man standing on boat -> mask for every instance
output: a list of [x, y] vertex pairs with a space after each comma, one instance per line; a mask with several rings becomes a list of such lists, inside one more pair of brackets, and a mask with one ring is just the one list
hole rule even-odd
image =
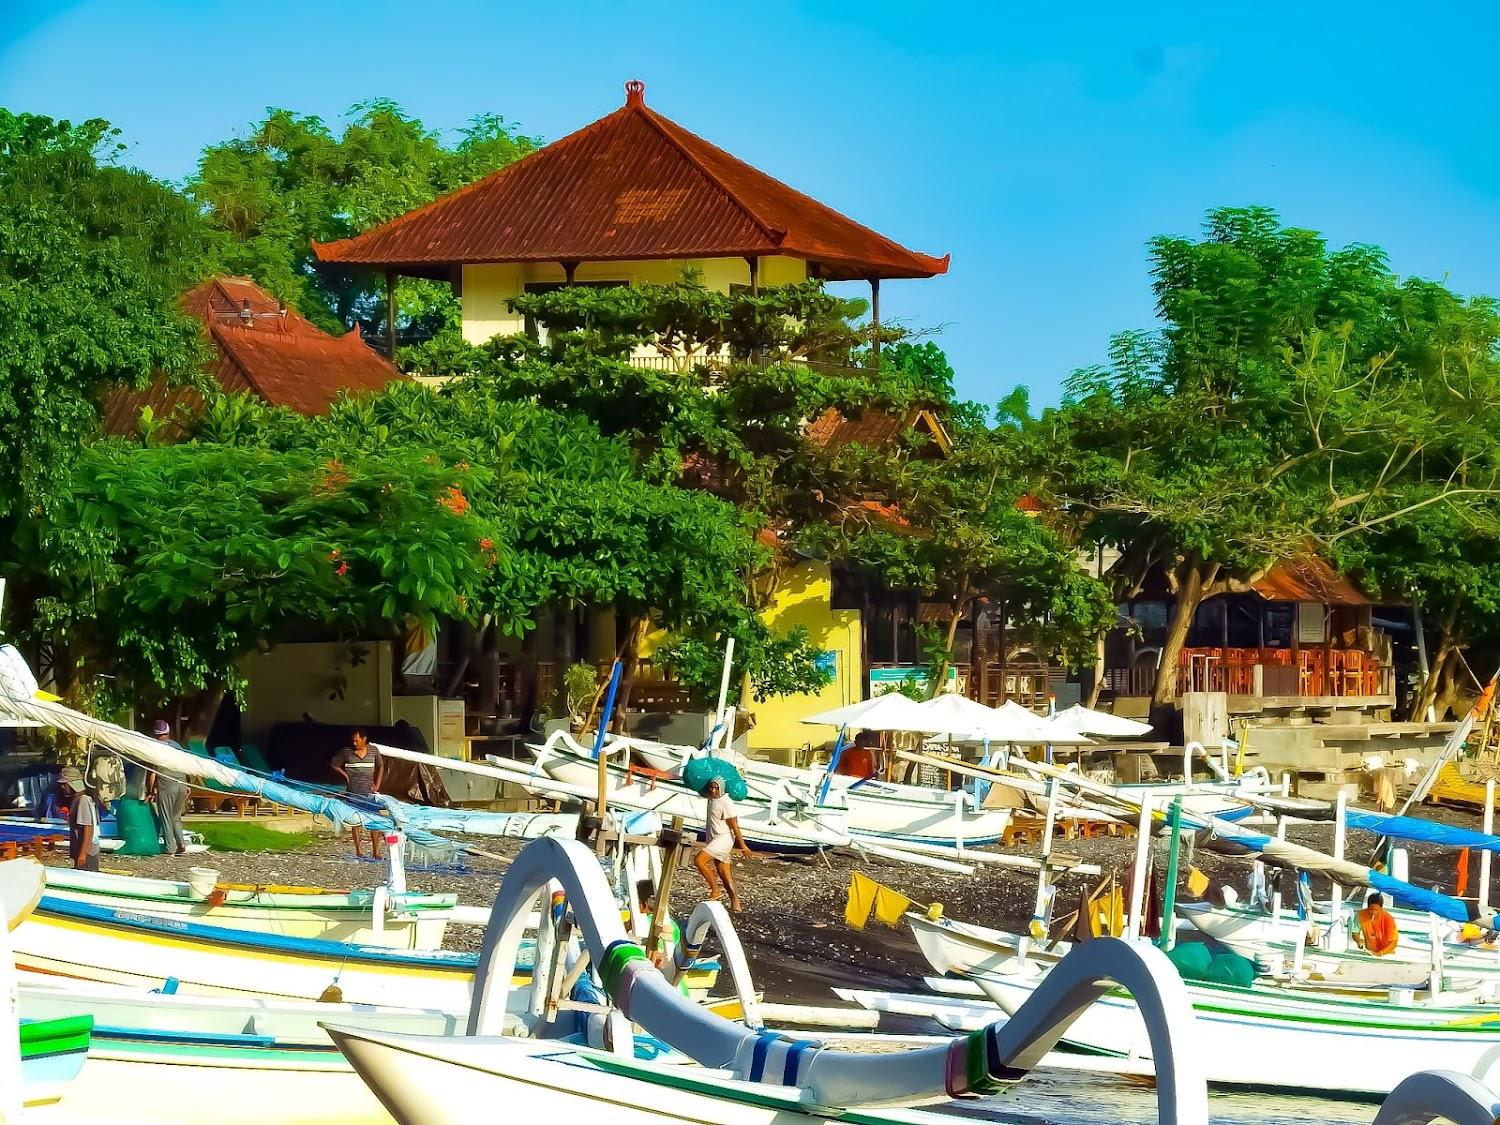
[[61, 772], [60, 781], [70, 794], [67, 820], [69, 829], [69, 853], [75, 869], [98, 872], [99, 868], [98, 851], [98, 806], [94, 799], [86, 790], [82, 772], [77, 767], [66, 767]]
[[[357, 729], [352, 734], [350, 746], [344, 748], [332, 759], [331, 768], [345, 780], [347, 792], [350, 796], [368, 798], [378, 791], [383, 777], [383, 761], [379, 753], [370, 743], [365, 732]], [[363, 858], [362, 835], [365, 830], [355, 825], [352, 830], [356, 858]], [[379, 857], [379, 836], [372, 828], [369, 832], [371, 858]]]
[[[189, 790], [185, 778], [169, 771], [153, 770], [148, 775], [145, 792], [147, 800], [153, 805], [165, 854], [187, 855], [187, 840], [181, 819]], [[152, 736], [166, 745], [179, 750], [184, 749], [171, 738], [171, 728], [167, 721], [158, 718], [152, 725]]]
[[1356, 917], [1359, 925], [1359, 932], [1355, 937], [1356, 943], [1375, 956], [1385, 956], [1395, 952], [1399, 938], [1398, 928], [1394, 918], [1384, 907], [1382, 895], [1373, 891], [1368, 897], [1365, 908], [1359, 911]]
[[737, 810], [725, 792], [723, 779], [715, 777], [708, 784], [705, 791], [708, 802], [704, 843], [695, 856], [695, 865], [709, 886], [711, 900], [719, 900], [727, 893], [730, 911], [738, 913], [742, 907], [733, 879], [731, 865], [731, 851], [737, 848], [743, 857], [750, 858], [751, 854], [738, 827]]

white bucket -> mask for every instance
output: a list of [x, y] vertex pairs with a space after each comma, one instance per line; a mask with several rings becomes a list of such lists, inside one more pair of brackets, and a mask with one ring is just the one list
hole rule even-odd
[[188, 871], [187, 883], [194, 895], [200, 899], [207, 899], [213, 892], [219, 880], [220, 872], [216, 870], [203, 867], [191, 867]]

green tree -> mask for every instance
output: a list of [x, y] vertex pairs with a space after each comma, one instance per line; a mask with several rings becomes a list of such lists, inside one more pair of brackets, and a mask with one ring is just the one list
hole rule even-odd
[[36, 628], [55, 654], [54, 671], [91, 683], [104, 677], [122, 703], [157, 705], [198, 695], [199, 730], [210, 720], [225, 689], [242, 685], [236, 661], [289, 628], [333, 627], [355, 636], [389, 631], [402, 622], [465, 614], [465, 593], [481, 579], [488, 528], [469, 514], [463, 488], [483, 487], [483, 473], [463, 472], [405, 450], [348, 453], [312, 447], [279, 450], [200, 443], [144, 446], [109, 439], [80, 454], [68, 489], [43, 540], [51, 563], [52, 593], [36, 605]]
[[181, 314], [177, 301], [180, 292], [210, 270], [215, 241], [190, 204], [168, 187], [142, 173], [113, 164], [121, 152], [117, 131], [100, 119], [81, 124], [0, 110], [0, 534], [11, 547], [2, 571], [14, 582], [7, 613], [24, 631], [31, 602], [43, 592], [43, 566], [37, 545], [67, 487], [78, 451], [98, 432], [98, 395], [111, 383], [142, 384], [159, 374], [174, 379], [194, 379], [201, 358], [198, 326]]
[[930, 439], [915, 437], [881, 449], [852, 445], [841, 453], [836, 468], [847, 477], [846, 495], [858, 489], [881, 502], [849, 505], [837, 519], [809, 527], [802, 535], [804, 545], [894, 589], [913, 589], [946, 606], [946, 620], [926, 638], [930, 691], [935, 695], [947, 680], [958, 628], [981, 600], [992, 601], [1006, 618], [1027, 623], [1040, 650], [1074, 664], [1092, 652], [1096, 635], [1116, 616], [1107, 588], [1079, 568], [1076, 547], [1050, 523], [1018, 509], [1017, 502], [1028, 490], [1014, 430], [966, 425], [954, 431], [951, 450], [938, 457]]
[[[541, 143], [495, 114], [474, 116], [451, 145], [392, 101], [377, 99], [351, 106], [340, 133], [319, 118], [275, 107], [245, 135], [207, 147], [187, 188], [212, 225], [229, 237], [223, 264], [232, 272], [247, 275], [328, 331], [343, 331], [359, 322], [376, 331], [384, 315], [383, 281], [366, 270], [314, 268], [311, 243], [347, 238], [414, 209], [529, 154]], [[415, 280], [402, 286], [400, 313], [406, 335], [420, 339], [457, 324], [457, 302], [445, 286]]]
[[1211, 211], [1201, 239], [1162, 237], [1151, 242], [1153, 285], [1164, 328], [1160, 333], [1126, 333], [1112, 341], [1110, 364], [1074, 373], [1062, 408], [1045, 413], [1037, 427], [1051, 442], [1049, 473], [1055, 500], [1084, 515], [1090, 539], [1123, 551], [1114, 573], [1118, 595], [1130, 594], [1154, 568], [1164, 574], [1175, 601], [1154, 692], [1159, 703], [1174, 695], [1177, 659], [1197, 607], [1206, 597], [1247, 588], [1278, 560], [1331, 551], [1346, 538], [1397, 525], [1429, 507], [1473, 508], [1491, 504], [1499, 483], [1493, 437], [1483, 422], [1500, 402], [1495, 355], [1495, 310], [1489, 300], [1466, 300], [1429, 281], [1397, 281], [1380, 250], [1361, 244], [1333, 251], [1314, 232], [1286, 227], [1266, 208]]

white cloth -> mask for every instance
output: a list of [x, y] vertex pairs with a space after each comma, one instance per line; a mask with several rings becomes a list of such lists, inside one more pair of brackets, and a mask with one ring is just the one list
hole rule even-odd
[[717, 861], [727, 861], [735, 844], [734, 836], [727, 822], [737, 818], [737, 809], [729, 797], [723, 794], [708, 801], [704, 850]]

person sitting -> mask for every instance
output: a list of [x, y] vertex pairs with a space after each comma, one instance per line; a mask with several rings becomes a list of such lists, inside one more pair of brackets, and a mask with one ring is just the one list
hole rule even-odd
[[1367, 898], [1365, 908], [1359, 911], [1357, 917], [1359, 931], [1355, 938], [1357, 945], [1376, 956], [1386, 956], [1395, 952], [1399, 938], [1397, 925], [1393, 915], [1384, 908], [1382, 895], [1373, 891]]

